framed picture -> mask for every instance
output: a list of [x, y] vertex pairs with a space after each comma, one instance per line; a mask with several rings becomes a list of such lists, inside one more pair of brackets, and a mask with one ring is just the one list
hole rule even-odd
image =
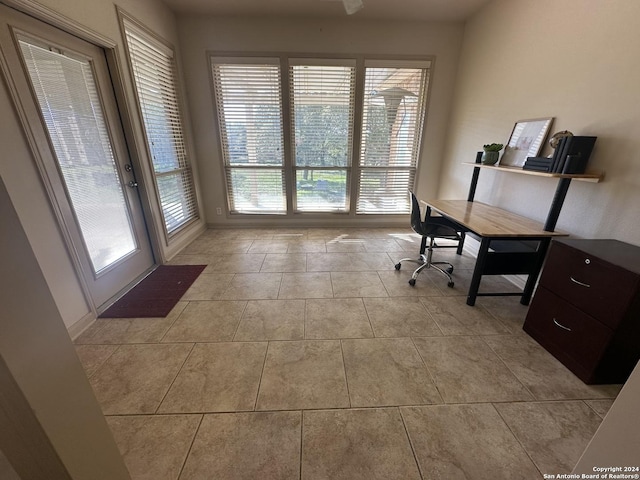
[[542, 119], [521, 120], [516, 122], [510, 136], [509, 140], [499, 163], [504, 166], [522, 167], [528, 157], [534, 157], [538, 156], [552, 124], [553, 118], [540, 118]]

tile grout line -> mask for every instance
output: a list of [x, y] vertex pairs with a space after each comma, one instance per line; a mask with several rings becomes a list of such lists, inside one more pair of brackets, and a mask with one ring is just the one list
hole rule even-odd
[[307, 340], [306, 335], [307, 312], [308, 304], [308, 299], [303, 299], [304, 303], [303, 320], [303, 336], [302, 340], [304, 341]]
[[183, 462], [182, 463], [180, 470], [178, 474], [177, 480], [179, 480], [183, 473], [187, 462], [193, 448], [194, 443], [197, 436], [204, 420], [205, 414], [201, 414], [201, 417], [195, 430], [188, 449]]
[[431, 313], [429, 309], [425, 304], [424, 300], [422, 299], [426, 299], [431, 297], [427, 297], [417, 296], [418, 300], [426, 312], [428, 316], [433, 323], [441, 334], [441, 336], [447, 336], [442, 329], [439, 324], [436, 320], [435, 316]]
[[531, 391], [527, 385], [525, 385], [515, 373], [503, 359], [485, 340], [482, 335], [475, 335], [486, 345], [487, 345], [490, 350], [500, 361], [511, 374], [523, 387], [526, 391], [530, 394], [534, 401], [540, 401], [535, 394]]
[[346, 363], [344, 357], [343, 343], [343, 339], [339, 339], [341, 352], [341, 355], [343, 363], [343, 368], [345, 379], [345, 385], [347, 390], [347, 394], [349, 399], [349, 408], [352, 408], [352, 401], [349, 386]]
[[[186, 303], [174, 320], [169, 326], [158, 341], [154, 343], [161, 344], [162, 344], [168, 333], [178, 320], [183, 314], [186, 309], [186, 308], [193, 302], [189, 300], [185, 300]], [[183, 300], [179, 300], [179, 302]]]
[[[419, 349], [415, 343], [415, 340], [413, 336], [409, 337], [412, 344], [423, 364], [439, 396], [442, 401], [442, 404], [447, 404], [446, 400], [441, 392], [433, 374], [429, 368], [426, 361], [422, 355]], [[439, 337], [418, 337], [421, 338], [441, 338]]]
[[[503, 422], [507, 427], [514, 438], [518, 443], [522, 449], [541, 476], [543, 476], [543, 472], [540, 469], [537, 464], [527, 450], [509, 424], [503, 416], [495, 405], [494, 402], [490, 402], [491, 405], [497, 413]], [[524, 402], [527, 403], [529, 402]]]
[[237, 334], [240, 324], [241, 324], [248, 307], [250, 300], [244, 300], [245, 304], [243, 309], [240, 315], [239, 316], [238, 322], [236, 326], [233, 334], [231, 338], [230, 342], [235, 343], [235, 338]]
[[416, 451], [404, 417], [402, 413], [402, 409], [397, 405], [397, 409], [402, 423], [404, 428], [405, 433], [409, 442], [410, 447], [421, 479], [425, 478], [419, 461], [417, 455]]
[[[371, 317], [369, 313], [369, 309], [367, 307], [366, 302], [364, 298], [362, 298], [363, 308], [364, 306], [365, 314], [366, 314], [373, 334], [373, 338], [385, 338], [383, 337], [378, 337], [376, 330], [375, 330], [373, 322], [371, 321]], [[379, 297], [382, 298], [386, 298], [384, 297]]]
[[[109, 354], [91, 374], [92, 375], [87, 375], [87, 378], [90, 379], [100, 370], [115, 353], [119, 350], [122, 345], [123, 344], [117, 344], [115, 349]], [[73, 347], [81, 346], [83, 345], [76, 345]], [[103, 346], [103, 344], [99, 344], [101, 345], [97, 345], [98, 346]], [[110, 344], [106, 344], [106, 346], [110, 346]]]
[[[177, 372], [161, 399], [154, 411], [153, 414], [158, 414], [158, 411], [165, 400], [169, 392], [175, 383], [176, 380], [182, 371], [187, 362], [191, 356], [197, 344], [198, 343], [194, 342], [190, 350], [186, 356], [180, 367]], [[156, 344], [159, 345], [172, 345], [170, 344]], [[181, 345], [184, 343], [179, 343]], [[184, 342], [189, 343], [191, 342]]]
[[267, 347], [265, 350], [263, 364], [256, 394], [256, 398], [254, 402], [253, 412], [257, 412], [257, 404], [259, 399], [259, 395], [261, 390], [263, 377], [266, 366], [267, 356], [268, 358], [268, 353], [271, 343], [271, 341], [267, 341]]
[[299, 480], [302, 480], [303, 468], [303, 462], [304, 458], [303, 454], [304, 450], [304, 419], [305, 415], [304, 414], [304, 410], [300, 410], [300, 444], [299, 467]]

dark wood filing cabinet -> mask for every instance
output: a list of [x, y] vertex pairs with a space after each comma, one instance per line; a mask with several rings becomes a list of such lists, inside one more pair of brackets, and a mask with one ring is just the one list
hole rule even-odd
[[640, 247], [615, 240], [562, 239], [553, 241], [541, 275], [540, 281], [526, 318], [524, 330], [587, 384], [624, 383], [640, 358]]

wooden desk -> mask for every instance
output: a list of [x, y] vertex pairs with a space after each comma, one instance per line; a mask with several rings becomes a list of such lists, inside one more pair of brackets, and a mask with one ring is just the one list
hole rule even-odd
[[[521, 295], [521, 304], [528, 305], [552, 237], [569, 235], [562, 232], [545, 230], [543, 224], [499, 208], [482, 203], [462, 200], [428, 200], [424, 202], [428, 206], [427, 216], [432, 209], [460, 225], [480, 238], [480, 246], [467, 298], [467, 304], [473, 306], [477, 296]], [[483, 275], [503, 275], [506, 274], [527, 274], [528, 278], [524, 290], [520, 293], [499, 292], [489, 293], [478, 293], [480, 282]]]

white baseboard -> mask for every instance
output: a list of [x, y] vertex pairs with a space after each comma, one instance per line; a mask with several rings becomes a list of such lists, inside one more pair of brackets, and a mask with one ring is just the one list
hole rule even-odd
[[74, 341], [89, 327], [96, 321], [96, 316], [94, 312], [90, 312], [84, 316], [80, 319], [67, 328], [67, 330], [72, 340]]

